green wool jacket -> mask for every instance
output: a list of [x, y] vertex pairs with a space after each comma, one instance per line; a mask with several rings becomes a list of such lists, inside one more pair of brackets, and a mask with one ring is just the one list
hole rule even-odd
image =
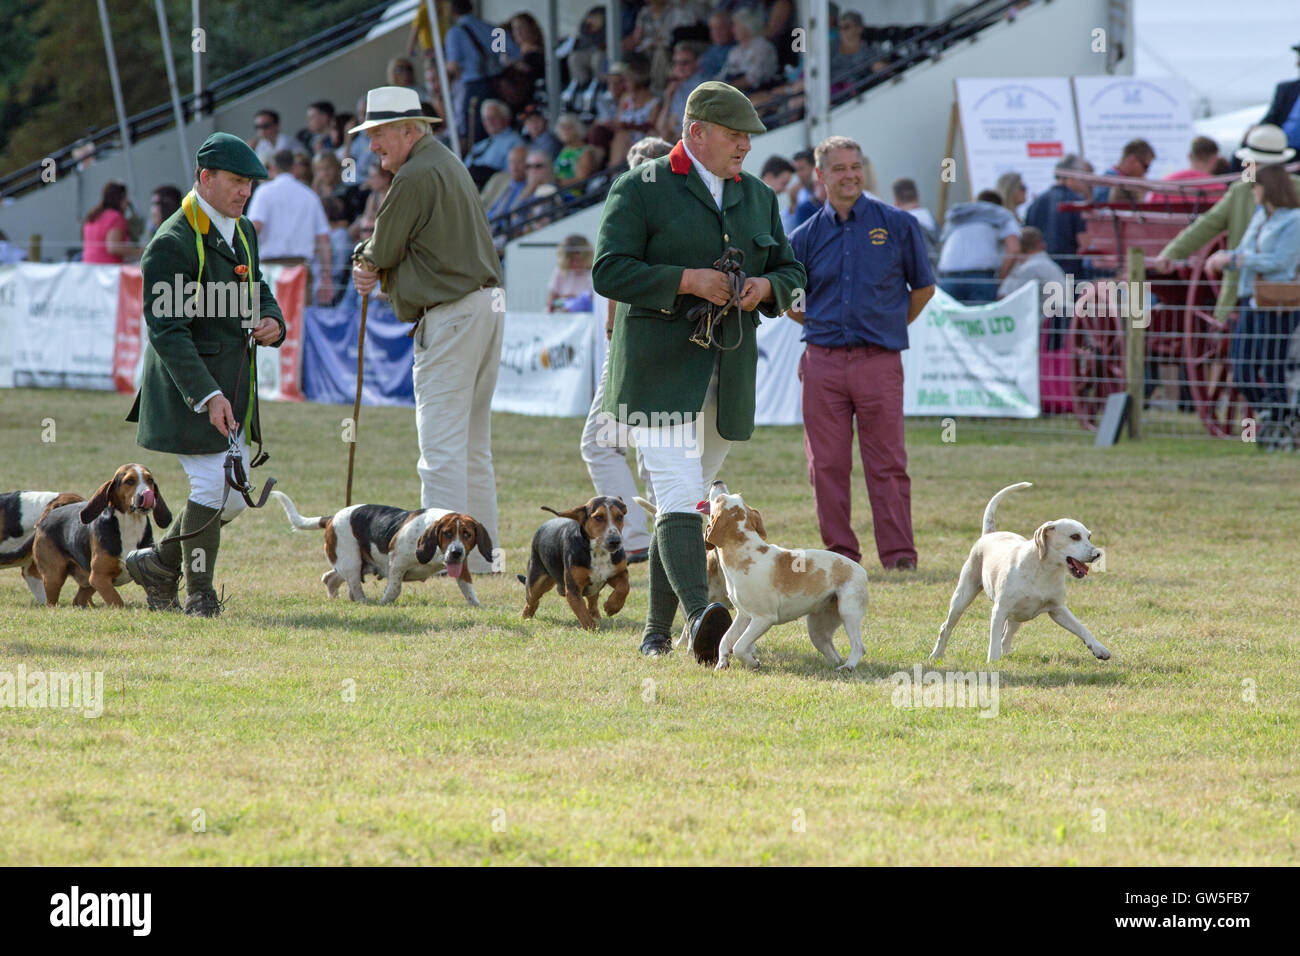
[[[781, 225], [777, 195], [759, 179], [746, 173], [725, 181], [721, 211], [679, 141], [670, 154], [625, 173], [612, 185], [602, 213], [592, 274], [594, 290], [617, 303], [602, 410], [631, 425], [691, 421], [702, 407], [715, 362], [719, 362], [718, 433], [732, 442], [750, 439], [754, 425], [758, 313], [744, 312], [739, 322], [733, 312], [725, 320], [722, 344], [729, 347], [742, 335], [739, 347], [729, 351], [703, 348], [689, 341], [694, 328], [685, 313], [701, 299], [677, 292], [684, 268], [710, 268], [729, 244], [744, 253], [744, 274], [770, 280], [775, 302], [760, 304], [759, 311], [772, 318], [784, 312], [808, 280], [803, 265], [796, 259]], [[655, 419], [655, 413], [673, 415], [671, 420]]]
[[[280, 324], [280, 335], [272, 347], [279, 347], [285, 336], [285, 322], [270, 286], [262, 279], [255, 226], [244, 216], [237, 223], [248, 246], [251, 262], [237, 233], [234, 238], [235, 250], [228, 246], [190, 193], [180, 209], [160, 226], [140, 261], [143, 280], [143, 312], [149, 335], [140, 387], [126, 421], [138, 423], [136, 443], [151, 450], [179, 454], [207, 454], [227, 451], [228, 441], [210, 422], [207, 411], [195, 412], [193, 406], [218, 388], [230, 402], [250, 441], [261, 441], [255, 413], [254, 355], [244, 360], [245, 331], [239, 311], [255, 301], [261, 318], [272, 317]], [[204, 258], [201, 301], [184, 285], [200, 278], [195, 226], [202, 237]], [[246, 292], [249, 275], [254, 279], [252, 293]]]
[[[1160, 255], [1175, 260], [1185, 259], [1205, 246], [1223, 232], [1227, 231], [1227, 249], [1233, 249], [1238, 245], [1257, 206], [1253, 193], [1253, 182], [1240, 181], [1231, 185], [1219, 201], [1185, 228], [1161, 251]], [[1216, 320], [1225, 321], [1237, 306], [1238, 270], [1226, 269], [1223, 273], [1215, 314]], [[1300, 191], [1300, 176], [1292, 175], [1292, 182]]]

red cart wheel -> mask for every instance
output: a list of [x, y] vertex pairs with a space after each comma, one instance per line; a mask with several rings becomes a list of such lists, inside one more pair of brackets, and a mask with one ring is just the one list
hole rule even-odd
[[1098, 296], [1096, 285], [1088, 284], [1083, 287], [1075, 305], [1067, 336], [1067, 347], [1070, 357], [1071, 378], [1070, 383], [1075, 414], [1084, 430], [1095, 431], [1107, 396], [1126, 389], [1125, 344], [1121, 320], [1112, 313], [1106, 296]]
[[1220, 277], [1205, 274], [1204, 265], [1207, 257], [1226, 246], [1226, 234], [1218, 237], [1191, 260], [1184, 328], [1184, 356], [1189, 387], [1196, 410], [1207, 431], [1214, 437], [1231, 437], [1239, 431], [1241, 418], [1247, 413], [1246, 403], [1230, 382], [1230, 337], [1232, 317], [1226, 322], [1218, 320], [1214, 313], [1221, 287]]

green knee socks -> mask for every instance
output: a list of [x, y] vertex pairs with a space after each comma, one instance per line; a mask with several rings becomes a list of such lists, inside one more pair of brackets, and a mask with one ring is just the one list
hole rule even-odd
[[[675, 598], [674, 605], [679, 601], [689, 620], [700, 613], [708, 604], [708, 590], [706, 552], [703, 537], [703, 519], [702, 515], [676, 512], [657, 515], [651, 552], [651, 618], [655, 610], [655, 595], [654, 564], [657, 554], [665, 577]], [[661, 633], [670, 633], [666, 627]]]

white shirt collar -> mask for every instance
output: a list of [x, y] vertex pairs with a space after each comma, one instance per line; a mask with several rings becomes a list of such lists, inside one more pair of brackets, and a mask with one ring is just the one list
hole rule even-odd
[[221, 236], [233, 250], [234, 240], [234, 235], [236, 220], [217, 212], [201, 195], [196, 188], [194, 192], [196, 200], [201, 209], [206, 213]]
[[699, 159], [695, 157], [684, 138], [682, 142], [685, 151], [690, 158], [694, 167], [719, 208], [721, 210], [724, 185], [722, 178], [716, 175], [706, 168]]

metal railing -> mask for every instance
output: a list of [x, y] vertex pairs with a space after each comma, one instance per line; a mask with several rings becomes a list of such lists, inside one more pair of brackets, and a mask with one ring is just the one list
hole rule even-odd
[[[199, 115], [209, 113], [219, 105], [232, 101], [329, 54], [349, 46], [365, 36], [391, 4], [382, 3], [367, 9], [343, 22], [304, 39], [272, 55], [265, 57], [210, 83], [200, 96], [190, 93], [181, 98], [182, 112], [187, 122]], [[52, 153], [47, 157], [0, 177], [0, 197], [16, 197], [39, 187], [48, 179], [47, 160], [54, 160], [57, 175], [71, 172], [78, 161], [73, 152], [87, 143], [93, 144], [96, 151], [122, 147], [120, 124], [114, 123], [108, 126], [89, 129], [86, 136]], [[132, 142], [173, 126], [174, 118], [170, 101], [128, 117], [127, 124]]]

